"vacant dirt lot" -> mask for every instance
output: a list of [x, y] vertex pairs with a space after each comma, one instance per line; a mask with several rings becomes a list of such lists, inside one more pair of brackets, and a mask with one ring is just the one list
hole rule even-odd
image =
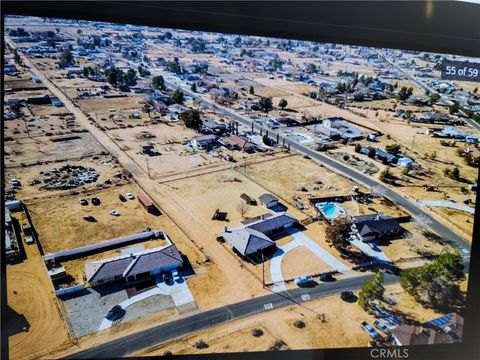
[[[49, 199], [33, 203], [29, 207], [33, 222], [39, 235], [42, 246], [46, 253], [75, 248], [108, 240], [118, 237], [141, 232], [147, 228], [163, 230], [175, 241], [178, 230], [165, 215], [156, 216], [147, 212], [136, 199], [122, 202], [118, 199], [118, 195], [130, 192], [135, 196], [142, 191], [134, 184], [127, 184], [98, 192], [85, 196], [81, 195]], [[91, 205], [91, 199], [95, 195], [102, 203], [97, 206]], [[82, 216], [87, 214], [96, 218], [96, 222], [85, 221]], [[115, 208], [121, 215], [117, 217], [112, 216], [107, 212]], [[78, 202], [82, 197], [89, 201], [88, 206], [83, 206]], [[51, 226], [55, 222], [58, 226]]]
[[[355, 303], [345, 303], [336, 296], [332, 296], [305, 303], [303, 307], [293, 306], [276, 310], [226, 324], [202, 331], [194, 335], [190, 335], [157, 347], [140, 352], [135, 355], [150, 356], [162, 355], [166, 351], [171, 351], [174, 355], [228, 352], [259, 351], [267, 351], [277, 339], [282, 340], [287, 344], [289, 349], [337, 348], [342, 347], [365, 347], [370, 339], [367, 333], [360, 328], [360, 323], [365, 320], [371, 323], [374, 319], [366, 313]], [[200, 340], [206, 342], [210, 347], [200, 350], [195, 348], [194, 344]], [[257, 338], [251, 335], [251, 330], [256, 328], [263, 330], [264, 335]], [[296, 320], [301, 320], [306, 324], [302, 330], [293, 325]], [[325, 313], [326, 323], [317, 318], [320, 313]]]
[[284, 279], [290, 279], [295, 278], [299, 276], [317, 274], [329, 270], [330, 266], [324, 262], [319, 258], [312, 253], [309, 249], [303, 247], [299, 247], [294, 249], [286, 254], [282, 262], [282, 272]]
[[[49, 358], [48, 354], [57, 349], [68, 346], [70, 342], [67, 330], [57, 306], [51, 283], [44, 266], [38, 248], [34, 245], [25, 245], [27, 260], [21, 263], [13, 265], [7, 265], [7, 304], [17, 315], [7, 322], [8, 334], [16, 334], [9, 336], [9, 355], [11, 359], [18, 359]], [[28, 332], [22, 331], [21, 326], [28, 326]], [[22, 324], [21, 316], [25, 316], [26, 325]]]
[[34, 139], [28, 138], [18, 139], [14, 141], [9, 141], [5, 143], [5, 163], [6, 167], [10, 167], [21, 166], [21, 164], [32, 165], [41, 162], [52, 162], [64, 160], [71, 160], [93, 155], [97, 155], [105, 151], [101, 145], [88, 133], [78, 133], [73, 135], [77, 138], [66, 141], [53, 142], [50, 137], [35, 137]]

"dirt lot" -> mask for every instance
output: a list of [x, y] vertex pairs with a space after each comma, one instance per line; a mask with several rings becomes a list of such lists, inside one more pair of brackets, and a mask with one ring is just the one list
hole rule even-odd
[[79, 133], [74, 135], [79, 138], [77, 138], [66, 141], [53, 142], [50, 137], [36, 137], [33, 139], [26, 138], [5, 142], [5, 163], [6, 167], [10, 167], [21, 166], [21, 164], [31, 165], [43, 162], [54, 162], [64, 160], [71, 160], [100, 154], [105, 151], [101, 145], [88, 133]]
[[[174, 354], [193, 354], [227, 352], [260, 351], [266, 351], [278, 339], [283, 340], [291, 350], [319, 348], [360, 347], [365, 347], [370, 338], [359, 326], [362, 321], [372, 322], [373, 318], [362, 310], [357, 304], [344, 302], [336, 296], [332, 296], [305, 303], [306, 308], [297, 306], [288, 307], [236, 321], [199, 332], [136, 354], [144, 356], [156, 356], [161, 355], [166, 351], [170, 351]], [[200, 350], [195, 348], [194, 344], [201, 339], [206, 342], [210, 347]], [[250, 333], [253, 328], [263, 329], [264, 335], [257, 338]], [[297, 319], [305, 322], [305, 328], [301, 329], [296, 328], [293, 324]], [[320, 321], [316, 315], [325, 312], [326, 322]]]
[[[47, 358], [49, 353], [59, 348], [68, 346], [70, 341], [66, 327], [58, 309], [52, 286], [36, 245], [25, 245], [27, 260], [21, 263], [13, 265], [7, 265], [7, 298], [8, 306], [19, 315], [9, 323], [9, 331], [16, 334], [9, 337], [9, 355], [11, 359], [30, 359], [42, 357]], [[20, 316], [24, 316], [29, 331], [24, 333], [21, 329], [15, 329], [22, 321]]]
[[[119, 174], [125, 174], [125, 171], [118, 166], [111, 156], [105, 156], [101, 155], [88, 158], [84, 158], [80, 160], [68, 161], [63, 161], [39, 165], [24, 167], [6, 168], [5, 175], [8, 182], [11, 178], [16, 178], [21, 181], [22, 187], [17, 192], [17, 198], [27, 201], [47, 197], [49, 198], [53, 196], [75, 192], [90, 190], [101, 187], [107, 182], [107, 187], [109, 180], [112, 184], [123, 183], [127, 180], [122, 180]], [[68, 190], [48, 190], [43, 188], [44, 184], [30, 185], [30, 181], [34, 179], [40, 180], [42, 175], [41, 172], [46, 172], [56, 168], [60, 168], [65, 165], [78, 166], [83, 166], [87, 168], [93, 168], [101, 174], [96, 182], [89, 183], [73, 189]]]
[[[166, 216], [156, 216], [147, 212], [136, 199], [122, 202], [118, 199], [118, 195], [130, 192], [135, 196], [142, 191], [134, 184], [127, 184], [101, 191], [84, 196], [83, 194], [59, 198], [48, 199], [33, 203], [29, 207], [33, 222], [39, 235], [42, 246], [46, 253], [75, 248], [92, 244], [111, 239], [144, 231], [148, 227], [165, 231], [171, 237], [174, 242], [178, 231]], [[98, 221], [93, 223], [85, 221], [82, 217], [85, 213], [94, 217]], [[97, 206], [92, 205], [90, 200], [95, 195], [102, 203]], [[110, 209], [115, 209], [121, 214], [117, 217], [107, 214]], [[83, 207], [79, 202], [80, 197], [89, 200], [89, 205]], [[56, 222], [59, 226], [51, 226], [52, 222]]]
[[[303, 247], [298, 248], [294, 249], [286, 254], [282, 262], [282, 274], [285, 279], [290, 279], [305, 275], [317, 274], [331, 269], [329, 265], [317, 257], [308, 249]], [[299, 261], [300, 258], [303, 261]]]

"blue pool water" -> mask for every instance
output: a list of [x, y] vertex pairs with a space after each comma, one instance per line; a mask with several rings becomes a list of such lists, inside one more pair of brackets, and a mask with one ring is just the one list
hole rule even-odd
[[336, 203], [332, 202], [329, 202], [325, 203], [319, 203], [316, 205], [317, 207], [327, 219], [334, 219], [342, 215], [346, 214], [346, 210], [340, 205]]

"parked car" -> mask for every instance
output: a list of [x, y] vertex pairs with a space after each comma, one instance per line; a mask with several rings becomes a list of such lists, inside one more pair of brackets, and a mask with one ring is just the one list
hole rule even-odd
[[126, 196], [129, 200], [133, 200], [135, 198], [133, 194], [131, 193], [126, 193]]
[[310, 276], [301, 276], [297, 278], [295, 278], [294, 283], [298, 285], [298, 286], [308, 284], [313, 282], [313, 278]]
[[388, 334], [390, 333], [390, 330], [387, 325], [382, 322], [378, 320], [375, 320], [374, 322], [374, 326], [383, 332], [383, 333]]
[[113, 209], [109, 211], [109, 214], [113, 216], [119, 216], [120, 214], [117, 210]]
[[118, 197], [121, 202], [125, 202], [128, 200], [121, 194], [119, 194]]
[[116, 305], [110, 309], [105, 316], [108, 320], [115, 320], [118, 316], [122, 310], [122, 308], [120, 305]]
[[351, 291], [342, 291], [340, 295], [341, 299], [345, 301], [348, 300], [352, 299], [354, 296], [353, 292]]
[[334, 279], [333, 275], [331, 273], [327, 273], [325, 274], [321, 274], [319, 275], [319, 279], [322, 281], [333, 281]]
[[92, 204], [96, 206], [99, 205], [100, 205], [101, 202], [100, 199], [99, 199], [95, 197], [94, 196], [91, 200]]
[[89, 222], [96, 222], [96, 220], [93, 216], [89, 215], [85, 215], [84, 217], [83, 215], [83, 219]]
[[84, 206], [88, 205], [88, 201], [85, 199], [80, 199], [79, 201], [80, 205]]
[[361, 328], [365, 331], [374, 339], [376, 339], [380, 337], [379, 333], [373, 328], [373, 326], [366, 322], [362, 322], [361, 324]]

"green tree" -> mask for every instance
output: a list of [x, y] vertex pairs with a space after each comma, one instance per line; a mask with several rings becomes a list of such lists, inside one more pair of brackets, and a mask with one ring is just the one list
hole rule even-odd
[[72, 52], [67, 48], [63, 50], [60, 56], [59, 66], [62, 68], [68, 67], [74, 63], [74, 58]]
[[317, 68], [315, 64], [313, 63], [308, 63], [306, 67], [306, 72], [311, 74], [316, 72], [317, 70]]
[[288, 106], [288, 103], [283, 97], [279, 102], [278, 106], [283, 110], [284, 108]]
[[173, 104], [175, 103], [179, 104], [183, 104], [184, 98], [184, 94], [182, 90], [178, 89], [176, 89], [170, 98], [170, 102]]
[[387, 145], [385, 148], [386, 151], [391, 154], [396, 156], [400, 153], [401, 147], [399, 144], [390, 144], [392, 145]]
[[180, 120], [182, 120], [187, 128], [196, 129], [194, 130], [199, 130], [202, 125], [201, 115], [199, 111], [195, 109], [191, 109], [184, 111], [180, 116]]
[[439, 99], [440, 101], [440, 95], [438, 93], [434, 93], [430, 95], [429, 101], [431, 104], [435, 104]]
[[164, 90], [166, 89], [165, 82], [163, 76], [159, 75], [152, 77], [152, 86], [155, 90], [160, 89], [160, 90]]
[[272, 99], [271, 97], [261, 97], [257, 104], [261, 111], [266, 112], [273, 110], [273, 106]]
[[386, 167], [385, 169], [380, 172], [379, 176], [379, 180], [386, 183], [391, 182], [392, 178], [392, 176], [390, 172], [390, 167]]
[[343, 251], [349, 243], [347, 239], [351, 231], [352, 221], [346, 216], [342, 216], [334, 220], [332, 224], [327, 227], [326, 232], [326, 237], [327, 241], [331, 243], [338, 251]]
[[358, 298], [358, 302], [361, 307], [366, 310], [370, 307], [371, 301], [376, 300], [381, 300], [383, 297], [385, 289], [383, 285], [384, 278], [383, 273], [377, 272], [372, 279], [365, 283], [362, 287], [359, 293]]
[[126, 73], [125, 78], [125, 85], [130, 86], [134, 86], [136, 83], [137, 78], [135, 69], [129, 68]]
[[375, 159], [376, 153], [376, 149], [372, 147], [370, 147], [368, 151], [368, 157], [373, 159], [374, 157]]
[[195, 82], [193, 82], [190, 88], [192, 92], [196, 92], [197, 90], [197, 86]]
[[252, 84], [249, 88], [249, 92], [252, 96], [253, 94], [254, 96], [255, 92], [253, 85]]
[[360, 152], [362, 148], [360, 144], [356, 144], [354, 150], [355, 148], [355, 152], [360, 153]]

